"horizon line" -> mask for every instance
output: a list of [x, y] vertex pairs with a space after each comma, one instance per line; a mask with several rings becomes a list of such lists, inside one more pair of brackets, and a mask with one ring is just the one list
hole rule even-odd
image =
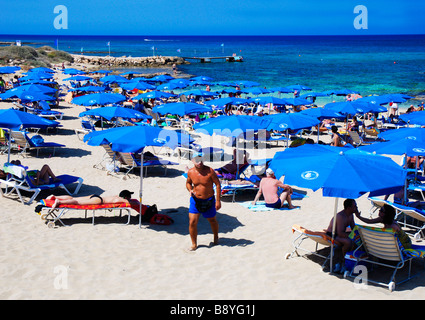
[[222, 34], [210, 35], [202, 35], [190, 34], [184, 35], [166, 34], [162, 35], [158, 34], [154, 35], [145, 34], [135, 35], [128, 35], [108, 34], [110, 35], [94, 34], [90, 35], [84, 34], [69, 34], [65, 35], [49, 34], [0, 34], [0, 36], [31, 36], [74, 37], [82, 36], [91, 37], [321, 37], [325, 36], [328, 37], [355, 36], [353, 37], [362, 36], [425, 36], [425, 33], [402, 33], [392, 34], [387, 34], [278, 34], [280, 35], [272, 34], [264, 34], [260, 35], [256, 34], [247, 35], [226, 35]]

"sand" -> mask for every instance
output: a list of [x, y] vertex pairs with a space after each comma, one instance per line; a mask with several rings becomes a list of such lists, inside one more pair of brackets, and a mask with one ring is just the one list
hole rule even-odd
[[[108, 213], [108, 218], [97, 217], [94, 225], [81, 214], [68, 214], [63, 221], [71, 226], [49, 229], [34, 211], [36, 204], [24, 205], [15, 199], [0, 197], [1, 214], [0, 219], [0, 299], [156, 299], [208, 300], [249, 299], [260, 300], [295, 299], [415, 299], [425, 296], [425, 279], [421, 276], [401, 285], [392, 294], [385, 288], [373, 285], [358, 289], [352, 280], [322, 272], [318, 261], [297, 257], [285, 260], [285, 254], [292, 251], [292, 224], [299, 224], [309, 229], [320, 230], [327, 226], [333, 214], [334, 199], [322, 197], [321, 191], [314, 192], [298, 188], [294, 190], [306, 193], [307, 197], [293, 202], [299, 209], [262, 212], [253, 212], [242, 206], [240, 202], [252, 200], [255, 194], [240, 195], [233, 204], [230, 197], [224, 197], [217, 217], [220, 227], [220, 244], [211, 248], [212, 235], [208, 222], [201, 217], [199, 225], [198, 250], [189, 253], [188, 214], [189, 198], [182, 175], [191, 163], [182, 160], [179, 165], [168, 169], [167, 177], [163, 175], [163, 169], [152, 169], [144, 179], [143, 202], [149, 205], [156, 204], [160, 213], [168, 214], [176, 222], [169, 226], [144, 224], [140, 230], [135, 210], [130, 225], [124, 225], [125, 220]], [[41, 152], [38, 159], [34, 154], [25, 158], [13, 154], [11, 159], [18, 159], [31, 168], [38, 169], [47, 162], [55, 173], [76, 175], [84, 178], [84, 183], [79, 193], [80, 196], [96, 193], [108, 195], [118, 194], [123, 188], [139, 193], [139, 177], [133, 173], [130, 180], [108, 175], [106, 172], [92, 167], [101, 160], [104, 153], [103, 148], [89, 146], [77, 138], [73, 130], [80, 127], [79, 114], [84, 108], [62, 102], [59, 109], [66, 114], [57, 133], [43, 134], [45, 140], [65, 144], [66, 148], [58, 149], [54, 157], [48, 152]], [[372, 205], [364, 195], [356, 201], [362, 213], [368, 213]], [[271, 156], [283, 147], [274, 147], [267, 150], [267, 155]], [[43, 192], [37, 199], [47, 197], [50, 192]], [[7, 157], [4, 153], [0, 158], [3, 164]], [[5, 103], [0, 103], [2, 109], [10, 106]], [[54, 194], [65, 194], [58, 189]], [[230, 155], [231, 149], [224, 149]], [[216, 168], [220, 163], [212, 163]], [[342, 200], [338, 208], [342, 210]]]

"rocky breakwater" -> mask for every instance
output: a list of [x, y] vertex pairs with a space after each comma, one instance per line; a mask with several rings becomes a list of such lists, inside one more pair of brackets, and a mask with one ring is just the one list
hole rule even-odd
[[97, 66], [120, 67], [145, 67], [149, 68], [156, 67], [172, 66], [174, 64], [178, 65], [185, 64], [190, 64], [186, 60], [180, 57], [172, 56], [159, 56], [137, 57], [131, 57], [123, 56], [121, 57], [103, 56], [72, 55], [74, 59], [74, 63], [88, 64], [95, 67]]

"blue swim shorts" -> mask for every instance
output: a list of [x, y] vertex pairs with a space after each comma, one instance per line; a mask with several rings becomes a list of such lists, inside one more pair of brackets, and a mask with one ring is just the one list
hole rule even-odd
[[280, 197], [276, 202], [272, 204], [267, 204], [266, 202], [266, 207], [278, 209], [281, 208], [282, 205]]
[[[216, 201], [214, 196], [207, 199], [199, 199], [192, 196], [191, 195], [190, 200], [189, 213], [197, 214], [201, 214], [205, 218], [211, 218], [216, 216], [216, 206], [215, 208]], [[206, 210], [208, 211], [203, 212], [199, 211], [196, 205], [197, 201], [201, 206], [206, 203], [211, 201], [211, 207]], [[198, 207], [200, 207], [199, 204]]]

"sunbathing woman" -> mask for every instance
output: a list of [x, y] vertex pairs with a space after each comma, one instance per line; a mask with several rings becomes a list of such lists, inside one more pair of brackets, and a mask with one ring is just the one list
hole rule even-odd
[[50, 200], [55, 200], [54, 204], [51, 209], [54, 209], [60, 205], [64, 204], [83, 205], [98, 205], [106, 203], [131, 203], [129, 202], [132, 193], [124, 189], [118, 196], [102, 196], [95, 194], [88, 196], [83, 197], [61, 196], [51, 195], [45, 199]]
[[[28, 176], [33, 184], [36, 186], [48, 184], [52, 182], [59, 182], [60, 180], [55, 175], [47, 164], [46, 164], [40, 169], [42, 170], [28, 170], [27, 172]], [[13, 160], [12, 159], [11, 164], [24, 167], [25, 168], [21, 163], [20, 160]], [[52, 181], [50, 179], [51, 177]]]

